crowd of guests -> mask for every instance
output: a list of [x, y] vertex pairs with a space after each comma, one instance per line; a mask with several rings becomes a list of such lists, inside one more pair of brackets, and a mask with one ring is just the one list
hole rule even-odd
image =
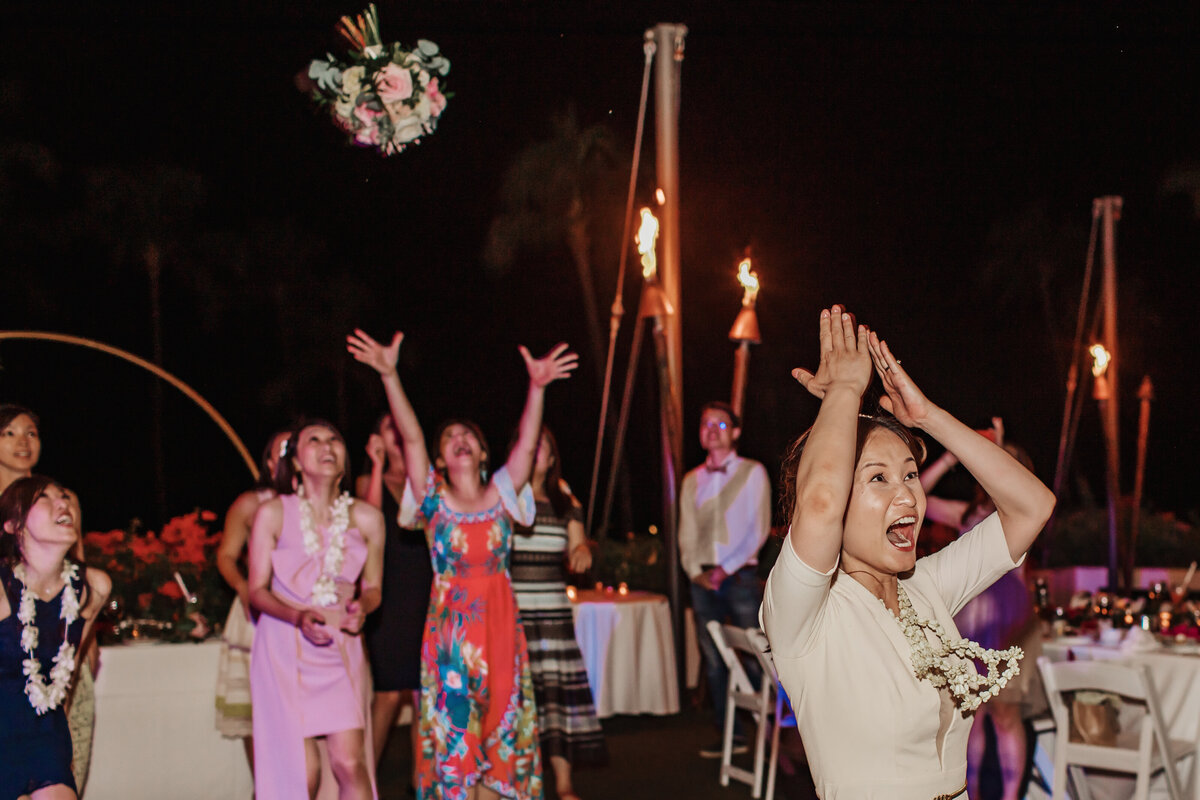
[[[217, 729], [244, 741], [259, 800], [316, 796], [324, 760], [342, 798], [377, 798], [376, 766], [401, 713], [410, 710], [414, 795], [451, 800], [542, 797], [545, 773], [562, 799], [575, 800], [572, 767], [606, 762], [606, 747], [573, 629], [566, 571], [585, 572], [592, 562], [579, 503], [563, 480], [559, 449], [541, 419], [548, 385], [569, 377], [578, 359], [561, 344], [539, 359], [520, 348], [528, 376], [527, 402], [502, 464], [477, 425], [467, 420], [445, 420], [428, 442], [397, 372], [402, 333], [382, 344], [360, 330], [346, 338], [349, 355], [377, 373], [388, 405], [364, 447], [369, 467], [351, 486], [346, 440], [331, 422], [311, 418], [271, 437], [262, 454], [260, 484], [238, 496], [228, 511], [216, 565], [236, 595], [225, 622], [217, 688]], [[1006, 784], [1025, 767], [1022, 709], [1030, 687], [1016, 677], [1017, 642], [1032, 646], [1019, 564], [1054, 503], [1017, 448], [1005, 450], [1001, 423], [983, 437], [928, 400], [878, 336], [835, 305], [819, 318], [820, 366], [793, 374], [822, 403], [814, 425], [788, 449], [782, 480], [788, 530], [764, 591], [757, 560], [771, 529], [772, 491], [765, 467], [737, 453], [742, 421], [732, 407], [715, 401], [702, 407], [698, 432], [706, 460], [684, 477], [679, 499], [679, 544], [717, 729], [724, 727], [726, 667], [707, 631], [708, 621], [763, 627], [794, 712], [820, 797], [960, 798], [976, 772], [984, 716], [995, 726]], [[72, 491], [32, 472], [40, 454], [36, 414], [15, 405], [0, 410], [0, 740], [0, 797], [72, 798], [86, 781], [91, 712], [92, 626], [111, 589], [106, 575], [82, 563], [80, 504]], [[969, 469], [979, 488], [970, 503], [941, 500], [925, 494], [958, 461]], [[932, 556], [916, 559], [916, 538], [926, 517], [959, 527], [960, 539]], [[921, 472], [926, 450], [916, 428], [945, 446], [946, 455]], [[879, 410], [864, 414], [863, 397], [874, 373], [884, 387]], [[732, 749], [746, 748], [740, 718]], [[720, 756], [719, 742], [700, 755]]]

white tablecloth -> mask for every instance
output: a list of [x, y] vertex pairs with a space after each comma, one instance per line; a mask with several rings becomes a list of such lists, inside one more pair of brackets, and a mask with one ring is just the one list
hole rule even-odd
[[591, 590], [578, 592], [573, 605], [576, 636], [588, 674], [599, 718], [618, 714], [673, 714], [679, 712], [679, 695], [670, 610], [666, 597], [651, 593], [633, 592], [622, 598]]
[[86, 800], [135, 800], [149, 798], [242, 800], [252, 796], [252, 782], [241, 739], [225, 739], [215, 730], [215, 690], [220, 643], [215, 641], [196, 644], [166, 644], [101, 647], [100, 668], [96, 681], [96, 722], [91, 768], [85, 792]]
[[[1158, 696], [1170, 737], [1196, 743], [1198, 755], [1177, 764], [1177, 771], [1185, 787], [1185, 795], [1200, 800], [1200, 781], [1196, 780], [1195, 765], [1200, 757], [1200, 655], [1175, 652], [1167, 649], [1145, 653], [1128, 654], [1119, 649], [1090, 644], [1046, 642], [1043, 646], [1043, 653], [1052, 660], [1067, 660], [1071, 655], [1080, 660], [1111, 660], [1148, 666]], [[1126, 798], [1133, 795], [1133, 779], [1097, 777], [1088, 781], [1097, 800], [1104, 798]], [[1167, 798], [1165, 779], [1160, 774], [1151, 783], [1150, 798]], [[1053, 759], [1053, 734], [1045, 734], [1038, 739], [1040, 744]]]

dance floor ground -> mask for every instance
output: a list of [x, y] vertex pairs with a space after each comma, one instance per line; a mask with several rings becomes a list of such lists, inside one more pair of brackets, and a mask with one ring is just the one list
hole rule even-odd
[[[603, 720], [610, 756], [610, 766], [578, 770], [574, 787], [583, 800], [675, 800], [682, 797], [692, 800], [750, 800], [750, 787], [732, 780], [727, 788], [718, 783], [719, 759], [701, 759], [697, 750], [717, 740], [707, 711], [691, 708], [674, 716], [620, 716]], [[380, 800], [401, 800], [413, 796], [406, 791], [411, 772], [409, 728], [401, 727], [392, 735], [379, 772]], [[775, 796], [777, 800], [817, 800], [794, 730], [786, 730]], [[999, 794], [995, 764], [990, 753], [985, 762], [981, 800], [995, 800]], [[547, 773], [546, 800], [557, 800], [551, 773]], [[735, 757], [735, 763], [747, 768], [753, 767], [749, 755]]]
[[[717, 737], [708, 720], [708, 712], [689, 710], [680, 714], [666, 717], [642, 716], [614, 717], [603, 721], [610, 754], [610, 766], [578, 770], [575, 780], [575, 789], [583, 800], [673, 800], [686, 797], [695, 800], [749, 800], [750, 787], [736, 782], [722, 788], [718, 782], [719, 759], [703, 759], [698, 756], [698, 749], [715, 741]], [[381, 800], [404, 800], [411, 762], [408, 728], [399, 728], [390, 740], [379, 774]], [[775, 796], [777, 800], [815, 800], [807, 769], [800, 763], [799, 775], [787, 775], [781, 765]], [[556, 800], [551, 773], [547, 773], [546, 800]], [[740, 756], [734, 761], [748, 768], [752, 766], [748, 756]]]

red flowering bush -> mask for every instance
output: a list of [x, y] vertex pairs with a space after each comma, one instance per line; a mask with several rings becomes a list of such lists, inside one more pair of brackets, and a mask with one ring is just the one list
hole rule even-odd
[[118, 603], [115, 623], [121, 618], [149, 619], [177, 623], [184, 619], [187, 611], [186, 598], [174, 575], [177, 571], [190, 592], [197, 597], [200, 613], [211, 622], [222, 621], [227, 612], [231, 595], [215, 566], [215, 553], [221, 538], [221, 530], [216, 526], [217, 516], [212, 511], [197, 511], [173, 518], [158, 532], [141, 530], [138, 521], [133, 521], [127, 530], [118, 529], [106, 532], [88, 532], [84, 538], [86, 563], [107, 570], [113, 581], [112, 599]]

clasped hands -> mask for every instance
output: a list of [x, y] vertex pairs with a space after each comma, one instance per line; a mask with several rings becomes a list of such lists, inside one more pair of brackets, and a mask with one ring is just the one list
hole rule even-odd
[[880, 405], [901, 423], [909, 427], [920, 427], [933, 407], [892, 353], [886, 342], [864, 324], [856, 324], [854, 317], [842, 306], [836, 304], [821, 312], [819, 324], [820, 360], [816, 373], [802, 368], [793, 369], [792, 376], [812, 394], [821, 399], [838, 390], [849, 390], [860, 398], [871, 381], [872, 370], [879, 375], [886, 394], [880, 398]]
[[[326, 617], [318, 611], [313, 609], [303, 609], [297, 618], [296, 625], [300, 630], [303, 636], [316, 646], [326, 646], [333, 642], [333, 637], [326, 625]], [[334, 609], [334, 613], [342, 617], [337, 627], [344, 632], [354, 635], [360, 634], [365, 618], [365, 614], [361, 604], [358, 600], [352, 599], [345, 603], [344, 612], [340, 613]]]

